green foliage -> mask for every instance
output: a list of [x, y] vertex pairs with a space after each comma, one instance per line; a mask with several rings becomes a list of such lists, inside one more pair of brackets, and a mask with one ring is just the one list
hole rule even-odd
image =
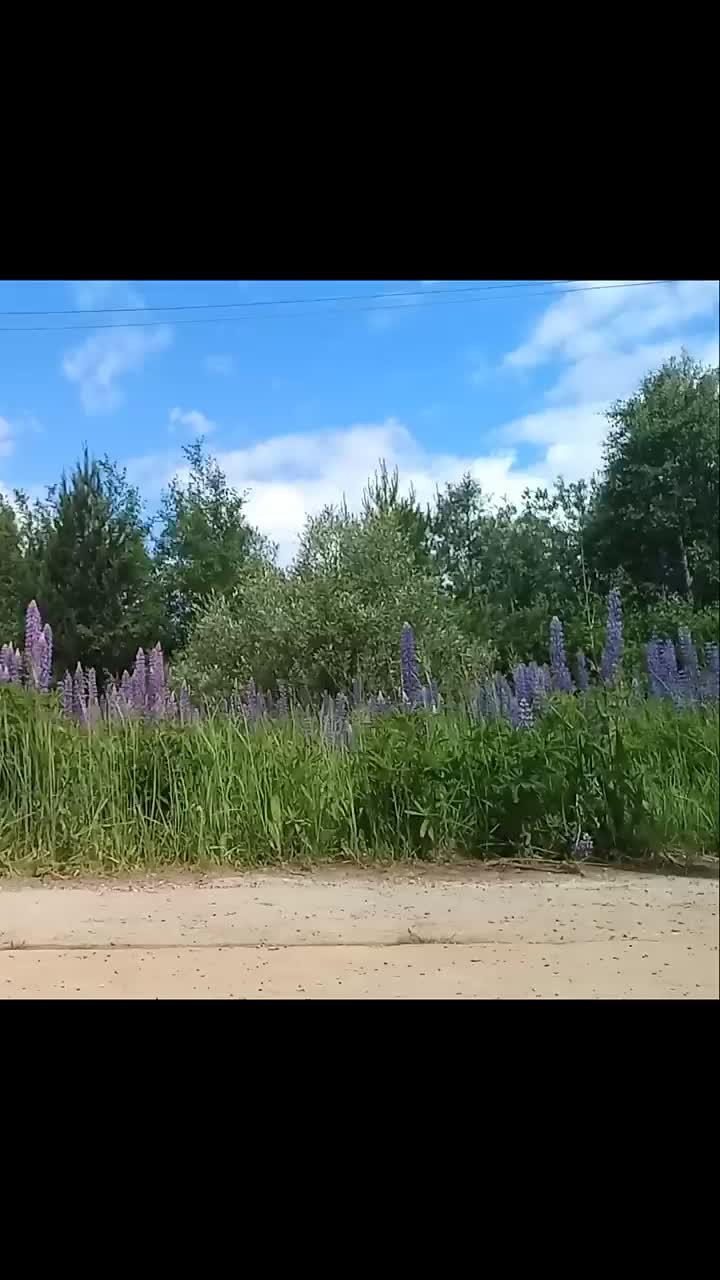
[[3, 644], [11, 639], [16, 643], [19, 638], [23, 608], [26, 602], [21, 597], [22, 579], [22, 559], [21, 538], [14, 509], [0, 494], [0, 634]]
[[27, 536], [27, 559], [36, 571], [35, 597], [53, 629], [56, 666], [61, 670], [72, 669], [79, 660], [100, 670], [118, 671], [130, 664], [138, 645], [152, 642], [162, 625], [162, 616], [156, 591], [153, 565], [146, 546], [148, 531], [137, 490], [128, 484], [124, 473], [107, 460], [94, 461], [86, 451], [69, 478], [64, 475], [57, 490], [50, 490], [46, 504], [37, 504], [29, 516]]
[[168, 648], [182, 646], [187, 640], [192, 617], [199, 604], [211, 595], [231, 592], [239, 583], [246, 563], [251, 558], [269, 554], [270, 548], [248, 523], [245, 513], [246, 497], [232, 488], [215, 460], [206, 454], [201, 440], [183, 448], [189, 471], [185, 483], [175, 476], [163, 498], [160, 513], [161, 526], [156, 547], [156, 563], [171, 629]]
[[56, 675], [77, 662], [119, 672], [138, 649], [159, 641], [199, 695], [225, 694], [252, 675], [265, 688], [285, 680], [310, 691], [347, 689], [357, 676], [370, 688], [390, 690], [398, 685], [398, 637], [404, 620], [415, 628], [423, 667], [450, 691], [497, 660], [505, 669], [518, 660], [547, 660], [548, 619], [562, 617], [570, 661], [581, 647], [591, 662], [600, 662], [608, 589], [619, 585], [623, 596], [627, 673], [642, 667], [643, 646], [653, 633], [676, 637], [680, 625], [689, 627], [698, 643], [717, 639], [720, 580], [718, 541], [718, 372], [700, 368], [685, 354], [645, 377], [637, 393], [611, 410], [604, 471], [596, 480], [526, 492], [517, 506], [493, 503], [471, 475], [445, 487], [425, 511], [413, 492], [402, 496], [398, 473], [382, 463], [367, 485], [360, 515], [332, 507], [309, 520], [291, 569], [278, 569], [272, 549], [247, 520], [246, 496], [236, 491], [200, 441], [185, 450], [186, 473], [173, 481], [163, 498], [153, 547], [138, 494], [112, 462], [84, 459], [41, 503], [16, 492], [13, 507], [0, 499], [0, 641], [20, 639], [24, 606], [34, 597], [55, 632]]
[[275, 687], [280, 680], [311, 692], [350, 690], [354, 679], [361, 679], [368, 689], [391, 691], [399, 685], [399, 638], [403, 622], [409, 620], [417, 631], [420, 659], [429, 675], [440, 674], [447, 689], [488, 668], [490, 649], [464, 635], [454, 604], [441, 593], [435, 571], [418, 557], [395, 510], [370, 510], [358, 519], [331, 507], [307, 522], [293, 571], [284, 572], [262, 561], [249, 565], [232, 596], [216, 597], [198, 615], [183, 659], [177, 668], [195, 692], [205, 696], [230, 693], [236, 683], [252, 676], [260, 687]]
[[590, 544], [600, 570], [610, 574], [620, 569], [646, 602], [661, 594], [681, 593], [688, 601], [704, 605], [718, 600], [719, 561], [718, 538], [719, 466], [718, 370], [704, 369], [685, 353], [678, 359], [672, 359], [644, 379], [637, 394], [615, 405], [609, 414], [610, 430], [606, 446], [605, 473], [596, 493], [590, 529]]
[[320, 732], [294, 721], [264, 724], [254, 730], [220, 716], [186, 728], [135, 722], [87, 731], [52, 714], [21, 714], [12, 690], [0, 694], [0, 867], [18, 871], [144, 868], [172, 864], [252, 865], [293, 860], [504, 856], [531, 853], [564, 858], [579, 832], [589, 831], [602, 860], [626, 856], [680, 861], [718, 853], [718, 711], [680, 713], [660, 703], [632, 704], [619, 693], [586, 698], [554, 697], [548, 714], [531, 730], [515, 733], [504, 722], [476, 723], [460, 712], [398, 715], [357, 724], [353, 750], [338, 750]]

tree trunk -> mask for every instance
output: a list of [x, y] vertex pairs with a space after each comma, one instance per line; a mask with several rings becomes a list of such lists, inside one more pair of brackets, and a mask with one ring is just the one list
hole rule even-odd
[[688, 601], [692, 606], [693, 603], [693, 581], [689, 566], [686, 547], [681, 532], [679, 535], [679, 544], [684, 584], [685, 594]]

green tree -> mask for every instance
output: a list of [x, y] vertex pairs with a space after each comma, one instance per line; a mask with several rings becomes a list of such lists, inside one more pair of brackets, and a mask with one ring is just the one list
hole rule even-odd
[[14, 507], [0, 495], [0, 630], [1, 644], [11, 640], [16, 644], [19, 637], [23, 604], [22, 596], [24, 575], [20, 533]]
[[678, 593], [691, 603], [702, 605], [717, 602], [719, 573], [718, 534], [719, 468], [718, 369], [704, 368], [684, 352], [644, 378], [636, 395], [615, 404], [609, 413], [610, 430], [606, 445], [604, 472], [598, 486], [590, 528], [592, 552], [605, 575], [624, 577], [644, 602]]
[[199, 441], [183, 448], [188, 467], [187, 479], [174, 478], [163, 497], [160, 512], [160, 530], [155, 547], [155, 558], [172, 633], [172, 647], [181, 647], [187, 640], [193, 613], [201, 602], [212, 595], [224, 595], [237, 587], [244, 567], [252, 557], [271, 557], [273, 549], [248, 522], [245, 513], [246, 497], [232, 487], [215, 459], [205, 453], [203, 442]]
[[152, 644], [161, 632], [163, 620], [152, 562], [147, 547], [148, 529], [137, 490], [128, 484], [125, 474], [106, 458], [98, 461], [90, 457], [87, 450], [69, 477], [64, 474], [57, 489], [49, 489], [47, 503], [37, 504], [31, 512], [27, 537], [27, 556], [37, 582], [36, 594], [41, 611], [53, 627], [56, 665], [59, 670], [70, 669], [78, 662], [114, 673], [129, 665], [138, 646]]
[[414, 487], [410, 485], [407, 495], [400, 495], [399, 472], [397, 466], [389, 473], [386, 461], [381, 459], [378, 470], [368, 482], [363, 494], [362, 512], [367, 521], [374, 516], [382, 516], [395, 525], [407, 542], [419, 564], [428, 564], [428, 541], [431, 519], [429, 510], [423, 511], [418, 501]]
[[270, 566], [249, 567], [232, 596], [215, 597], [196, 615], [182, 669], [198, 692], [224, 694], [252, 676], [259, 685], [271, 686], [281, 680], [314, 694], [349, 689], [358, 677], [368, 691], [393, 692], [399, 685], [399, 645], [402, 623], [409, 620], [416, 632], [419, 655], [427, 675], [440, 679], [446, 691], [481, 673], [490, 664], [488, 651], [463, 633], [454, 603], [442, 593], [436, 572], [420, 564], [394, 510], [368, 510], [356, 517], [343, 508], [329, 507], [307, 521], [294, 566], [288, 573]]
[[431, 529], [432, 554], [445, 589], [461, 608], [465, 627], [479, 638], [494, 644], [505, 663], [515, 656], [545, 658], [547, 649], [547, 624], [555, 612], [567, 621], [576, 618], [577, 644], [592, 650], [592, 641], [586, 632], [594, 630], [596, 576], [587, 563], [585, 551], [588, 493], [585, 484], [566, 485], [559, 479], [553, 490], [526, 491], [519, 509], [508, 503], [492, 505], [473, 476], [465, 475], [460, 482], [448, 484], [437, 496]]

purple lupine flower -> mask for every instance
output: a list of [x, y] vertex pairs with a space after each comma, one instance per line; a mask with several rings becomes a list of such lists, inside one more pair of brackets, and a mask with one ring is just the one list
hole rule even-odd
[[29, 686], [33, 688], [39, 687], [40, 673], [42, 658], [42, 619], [36, 601], [32, 599], [26, 610], [25, 627], [25, 665], [26, 679]]
[[87, 719], [87, 694], [85, 677], [79, 660], [73, 678], [73, 714], [75, 719], [84, 724]]
[[109, 722], [115, 721], [121, 717], [120, 695], [116, 681], [113, 679], [108, 679], [105, 686], [102, 702], [102, 709], [103, 713]]
[[608, 594], [608, 611], [606, 633], [606, 641], [601, 658], [601, 678], [605, 684], [611, 684], [614, 680], [623, 654], [623, 627], [621, 598], [618, 590], [614, 588]]
[[99, 717], [99, 706], [96, 673], [94, 668], [89, 668], [86, 674], [86, 700], [87, 720], [88, 724], [95, 724]]
[[550, 623], [550, 664], [553, 690], [560, 692], [572, 692], [574, 685], [567, 665], [563, 627], [558, 617], [554, 616]]
[[552, 691], [552, 676], [549, 667], [545, 664], [539, 665], [534, 661], [528, 665], [528, 677], [532, 693], [532, 703], [536, 704], [548, 696]]
[[49, 623], [45, 623], [42, 634], [44, 642], [43, 662], [40, 673], [40, 688], [45, 692], [49, 691], [52, 674], [53, 648], [53, 634]]
[[589, 677], [585, 655], [583, 651], [579, 650], [576, 656], [577, 685], [580, 692], [587, 692], [589, 685]]
[[400, 647], [401, 679], [401, 687], [404, 700], [412, 706], [416, 706], [420, 699], [421, 684], [414, 633], [410, 623], [404, 622], [402, 629]]
[[134, 710], [133, 697], [133, 687], [132, 678], [128, 671], [124, 669], [121, 679], [117, 697], [118, 710], [125, 716], [132, 715]]
[[72, 673], [66, 672], [62, 682], [62, 707], [63, 715], [69, 719], [73, 719], [74, 715], [74, 683]]
[[42, 632], [36, 646], [35, 660], [33, 664], [33, 677], [34, 683], [33, 687], [38, 690], [42, 690], [44, 673], [47, 665], [47, 643], [44, 635]]
[[147, 690], [147, 673], [145, 653], [140, 647], [137, 652], [131, 680], [131, 700], [133, 708], [138, 714], [143, 714], [146, 708]]
[[691, 697], [698, 694], [700, 682], [698, 656], [690, 631], [687, 627], [682, 626], [678, 628], [678, 649], [682, 665], [682, 669], [686, 676], [686, 686]]
[[11, 651], [10, 662], [10, 682], [18, 685], [22, 683], [23, 660], [22, 653], [18, 647]]
[[703, 700], [712, 702], [720, 700], [720, 649], [716, 643], [707, 643], [705, 647], [705, 665], [702, 682], [702, 692]]
[[525, 701], [529, 706], [532, 702], [534, 689], [533, 682], [529, 668], [524, 663], [520, 663], [515, 668], [513, 674], [513, 681], [515, 694], [519, 701]]
[[523, 697], [518, 700], [518, 727], [522, 729], [529, 729], [533, 727], [534, 719], [532, 708], [526, 698]]
[[154, 717], [161, 718], [165, 709], [165, 675], [163, 655], [161, 646], [158, 642], [148, 655], [147, 666], [146, 694], [147, 710]]
[[678, 684], [679, 676], [675, 646], [671, 640], [663, 641], [655, 637], [646, 646], [646, 662], [651, 696], [665, 698], [675, 698], [681, 690]]

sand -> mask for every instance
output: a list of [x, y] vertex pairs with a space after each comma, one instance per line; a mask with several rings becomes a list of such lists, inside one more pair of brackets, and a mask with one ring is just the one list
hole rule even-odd
[[151, 877], [126, 881], [0, 882], [0, 998], [719, 998], [718, 880], [589, 869], [581, 876], [514, 868], [435, 868], [368, 873], [339, 868], [304, 874], [250, 874], [219, 878], [188, 876], [173, 880]]

